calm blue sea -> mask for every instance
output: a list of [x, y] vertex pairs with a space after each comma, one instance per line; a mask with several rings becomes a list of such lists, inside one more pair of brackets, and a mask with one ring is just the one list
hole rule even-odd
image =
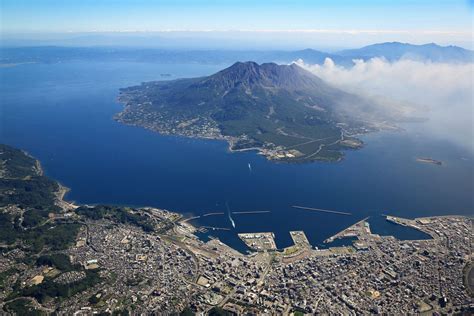
[[[361, 150], [347, 152], [345, 160], [339, 163], [281, 164], [269, 162], [254, 153], [229, 153], [225, 142], [200, 140], [159, 135], [140, 128], [121, 125], [111, 117], [122, 108], [116, 101], [119, 88], [138, 84], [143, 81], [160, 80], [160, 73], [171, 73], [173, 78], [200, 76], [210, 74], [228, 65], [175, 64], [171, 65], [116, 62], [93, 63], [88, 62], [32, 64], [0, 69], [0, 142], [25, 149], [41, 161], [47, 175], [58, 180], [72, 189], [66, 198], [82, 203], [104, 203], [159, 207], [186, 214], [201, 214], [218, 211], [226, 211], [226, 201], [232, 211], [272, 211], [264, 214], [232, 215], [237, 227], [228, 231], [209, 232], [237, 249], [245, 249], [236, 234], [242, 232], [274, 231], [279, 248], [291, 245], [289, 230], [304, 230], [313, 245], [320, 245], [324, 239], [368, 215], [374, 232], [410, 239], [423, 237], [419, 232], [388, 223], [382, 218], [381, 214], [409, 217], [449, 214], [472, 215], [474, 210], [473, 191], [473, 154], [446, 141], [431, 138], [427, 132], [426, 123], [406, 125], [406, 132], [384, 132], [363, 136], [366, 146]], [[350, 212], [352, 217], [293, 209], [291, 205], [298, 205]], [[205, 217], [199, 224], [212, 226], [232, 228], [228, 216]], [[431, 157], [444, 161], [443, 167], [415, 162], [416, 156]]]

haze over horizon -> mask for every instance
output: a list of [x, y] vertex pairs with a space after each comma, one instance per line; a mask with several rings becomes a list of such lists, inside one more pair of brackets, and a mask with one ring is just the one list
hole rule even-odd
[[420, 44], [433, 42], [442, 45], [455, 45], [472, 49], [473, 45], [472, 34], [472, 1], [438, 1], [434, 3], [425, 0], [389, 2], [368, 0], [355, 3], [348, 1], [295, 1], [289, 4], [284, 1], [261, 1], [255, 4], [250, 1], [228, 1], [222, 2], [207, 0], [191, 1], [187, 0], [179, 1], [134, 1], [118, 0], [82, 1], [78, 2], [49, 0], [39, 2], [30, 0], [5, 0], [0, 4], [2, 20], [0, 24], [2, 46], [48, 45], [111, 45], [146, 46], [182, 48], [195, 48], [282, 49], [294, 49], [313, 48], [331, 50], [358, 47], [379, 42], [399, 41]]

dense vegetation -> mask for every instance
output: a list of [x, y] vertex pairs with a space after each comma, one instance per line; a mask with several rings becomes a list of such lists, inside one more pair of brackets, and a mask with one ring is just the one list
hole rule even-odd
[[0, 158], [4, 173], [3, 177], [8, 178], [23, 178], [35, 174], [36, 176], [38, 170], [33, 169], [36, 167], [36, 163], [35, 159], [18, 149], [8, 146], [9, 145], [0, 144]]
[[58, 186], [57, 183], [43, 176], [29, 176], [32, 178], [26, 179], [0, 179], [0, 207], [11, 204], [19, 205], [21, 207], [35, 208], [40, 210], [48, 208], [53, 212], [59, 211], [58, 209], [54, 204], [54, 192], [58, 190]]
[[208, 315], [211, 316], [230, 316], [234, 315], [234, 314], [221, 308], [222, 307], [214, 307], [209, 311]]
[[15, 315], [34, 316], [40, 316], [47, 315], [47, 313], [38, 310], [34, 308], [34, 306], [31, 302], [30, 300], [23, 298], [19, 298], [8, 303], [4, 306], [4, 310]]
[[56, 212], [60, 209], [54, 204], [55, 195], [54, 194], [59, 188], [58, 183], [44, 176], [43, 176], [35, 159], [29, 156], [22, 151], [9, 146], [0, 144], [0, 164], [2, 167], [0, 181], [0, 207], [13, 204], [23, 208], [31, 208]]
[[76, 282], [65, 284], [54, 282], [54, 279], [46, 278], [41, 284], [35, 285], [21, 289], [13, 294], [11, 298], [18, 296], [19, 297], [34, 297], [38, 302], [43, 303], [51, 298], [68, 298], [93, 286], [101, 280], [98, 271], [86, 270], [86, 277]]
[[68, 256], [62, 253], [56, 253], [54, 254], [48, 255], [44, 255], [37, 258], [36, 263], [39, 266], [47, 266], [54, 267], [64, 272], [66, 272], [76, 270], [80, 268], [80, 266], [73, 266], [70, 261]]
[[2, 272], [0, 272], [0, 290], [3, 290], [6, 279], [10, 276], [16, 273], [18, 269], [12, 268], [9, 269]]
[[54, 224], [47, 222], [51, 213], [58, 213], [60, 209], [55, 202], [55, 195], [59, 187], [56, 182], [42, 175], [36, 160], [21, 151], [6, 145], [0, 145], [0, 165], [3, 166], [0, 181], [0, 207], [9, 207], [11, 211], [0, 212], [0, 243], [10, 245], [18, 241], [23, 249], [35, 253], [40, 252], [45, 247], [54, 250], [64, 249], [75, 240], [80, 225], [73, 223]]
[[66, 249], [75, 239], [80, 226], [79, 224], [73, 223], [66, 223], [54, 225], [52, 224], [48, 224], [42, 225], [33, 229], [24, 229], [19, 223], [19, 217], [14, 217], [10, 214], [6, 213], [0, 213], [0, 241], [6, 244], [12, 244], [19, 241], [24, 250], [30, 251], [34, 253], [38, 253], [46, 247], [52, 250], [59, 250]]

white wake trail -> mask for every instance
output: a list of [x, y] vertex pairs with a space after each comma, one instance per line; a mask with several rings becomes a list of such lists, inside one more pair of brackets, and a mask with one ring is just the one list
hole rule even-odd
[[226, 200], [226, 206], [228, 213], [228, 217], [234, 229], [236, 226], [234, 220], [232, 219], [230, 209]]

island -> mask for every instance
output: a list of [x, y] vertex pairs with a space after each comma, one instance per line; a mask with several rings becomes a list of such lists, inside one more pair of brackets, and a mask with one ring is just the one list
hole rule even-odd
[[430, 158], [417, 158], [416, 160], [417, 162], [426, 163], [437, 165], [439, 165], [439, 166], [443, 164], [442, 161], [437, 160]]
[[[45, 176], [38, 161], [23, 151], [0, 144], [0, 311], [5, 314], [28, 315], [96, 315], [164, 314], [185, 315], [276, 314], [280, 315], [325, 314], [387, 314], [394, 315], [427, 313], [458, 314], [468, 313], [472, 306], [473, 284], [472, 219], [460, 216], [445, 216], [410, 219], [389, 216], [386, 220], [426, 232], [428, 240], [398, 240], [392, 237], [373, 234], [365, 218], [328, 240], [351, 236], [356, 239], [353, 246], [314, 249], [303, 231], [289, 232], [295, 244], [280, 251], [275, 245], [272, 232], [248, 232], [240, 235], [254, 251], [243, 255], [215, 238], [204, 243], [194, 235], [198, 228], [178, 213], [151, 207], [128, 207], [104, 205], [77, 205], [63, 200], [65, 187]], [[221, 213], [208, 213], [214, 217]]]
[[272, 161], [297, 162], [326, 161], [337, 161], [342, 159], [344, 150], [361, 148], [363, 144], [357, 135], [388, 128], [394, 128], [393, 119], [402, 115], [394, 113], [394, 107], [389, 110], [379, 103], [341, 90], [328, 84], [318, 77], [297, 65], [279, 65], [272, 63], [258, 64], [254, 62], [238, 62], [233, 65], [208, 77], [149, 82], [120, 90], [119, 101], [124, 104], [124, 110], [115, 116], [115, 120], [129, 125], [140, 126], [163, 134], [212, 139], [219, 139], [227, 141], [231, 151], [255, 150]]

